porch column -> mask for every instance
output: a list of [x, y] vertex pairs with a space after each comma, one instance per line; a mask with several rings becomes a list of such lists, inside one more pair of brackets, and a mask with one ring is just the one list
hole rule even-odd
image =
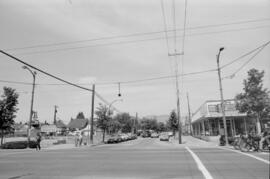
[[245, 134], [247, 134], [247, 129], [246, 118], [244, 116], [244, 124], [245, 130]]
[[210, 122], [212, 120], [208, 119], [208, 123], [209, 131], [209, 135], [212, 136], [213, 135], [212, 126]]
[[205, 127], [205, 121], [203, 119], [202, 124], [202, 131], [204, 135], [206, 134]]
[[220, 121], [218, 117], [218, 127], [219, 135], [221, 135], [221, 131], [220, 133], [221, 130], [220, 125]]
[[232, 118], [230, 118], [230, 123], [231, 133], [233, 137], [234, 135], [234, 134], [232, 122]]
[[236, 135], [236, 131], [235, 122], [235, 118], [231, 119], [233, 120], [233, 125], [234, 135]]

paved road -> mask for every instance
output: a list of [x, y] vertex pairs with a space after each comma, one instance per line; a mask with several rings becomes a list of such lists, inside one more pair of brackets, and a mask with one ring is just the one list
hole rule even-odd
[[[210, 178], [219, 179], [223, 178], [234, 179], [269, 179], [269, 163], [265, 160], [259, 160], [251, 156], [247, 156], [230, 150], [225, 150], [206, 143], [195, 143], [192, 138], [187, 138], [187, 142], [180, 146], [174, 142], [161, 142], [157, 139], [145, 138], [147, 139], [140, 139], [119, 144], [114, 144], [83, 148], [59, 150], [46, 150], [38, 152], [34, 151], [0, 151], [0, 178], [6, 179], [45, 178], [74, 178], [78, 179], [95, 178], [101, 179], [114, 178], [120, 179], [125, 178], [135, 179], [140, 178], [163, 179], [170, 178], [197, 179]], [[258, 158], [266, 159], [270, 156], [266, 154], [256, 154]]]

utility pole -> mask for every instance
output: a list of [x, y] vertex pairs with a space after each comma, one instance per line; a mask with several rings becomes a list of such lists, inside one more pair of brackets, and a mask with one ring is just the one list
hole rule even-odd
[[32, 74], [33, 78], [32, 88], [31, 103], [30, 111], [29, 120], [28, 128], [27, 133], [27, 137], [28, 135], [27, 140], [28, 148], [30, 148], [30, 140], [31, 130], [31, 126], [33, 114], [33, 108], [34, 98], [35, 84], [36, 72], [31, 70], [28, 66], [24, 66], [21, 68], [26, 69]]
[[133, 134], [135, 134], [136, 128], [136, 124], [138, 117], [138, 113], [136, 111], [136, 116], [133, 122]]
[[179, 93], [180, 95], [179, 89], [178, 74], [178, 69], [177, 56], [180, 55], [184, 55], [183, 51], [182, 53], [177, 53], [175, 49], [175, 53], [171, 54], [170, 53], [167, 55], [172, 56], [176, 57], [175, 58], [176, 63], [175, 72], [176, 87], [177, 103], [177, 112], [178, 128], [178, 132], [179, 144], [183, 143], [182, 142], [182, 127], [180, 117], [180, 104]]
[[192, 130], [191, 117], [190, 107], [189, 100], [189, 96], [187, 92], [187, 96], [188, 108], [188, 113], [189, 121], [190, 133], [191, 137], [193, 135]]
[[53, 122], [55, 126], [56, 124], [56, 115], [58, 106], [55, 105], [54, 108], [54, 122]]
[[225, 143], [225, 145], [228, 145], [227, 127], [226, 123], [225, 110], [223, 95], [222, 83], [221, 79], [221, 75], [219, 61], [221, 51], [225, 50], [224, 49], [224, 47], [221, 47], [219, 50], [217, 57], [217, 62], [218, 72], [219, 82], [220, 92], [221, 102], [222, 116], [224, 127]]
[[91, 124], [90, 139], [90, 144], [93, 144], [94, 127], [94, 107], [95, 93], [95, 84], [93, 84], [92, 89], [92, 99], [91, 114]]

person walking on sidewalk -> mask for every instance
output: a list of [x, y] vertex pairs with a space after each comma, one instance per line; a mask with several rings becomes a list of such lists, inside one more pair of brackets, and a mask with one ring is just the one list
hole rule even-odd
[[37, 133], [36, 142], [36, 150], [41, 150], [40, 141], [41, 143], [41, 134], [39, 133]]

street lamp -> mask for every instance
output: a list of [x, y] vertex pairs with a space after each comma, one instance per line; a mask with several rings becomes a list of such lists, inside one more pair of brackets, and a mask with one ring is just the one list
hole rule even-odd
[[220, 92], [221, 104], [222, 116], [224, 127], [225, 143], [226, 146], [228, 143], [227, 127], [226, 123], [225, 110], [223, 95], [222, 83], [221, 78], [221, 74], [220, 70], [219, 61], [221, 51], [225, 50], [224, 49], [224, 47], [221, 47], [219, 50], [217, 57], [217, 62], [218, 72], [219, 82]]
[[[113, 103], [114, 103], [118, 101], [123, 101], [123, 99], [117, 99], [113, 100], [109, 105], [108, 110], [108, 115], [110, 115], [110, 109]], [[112, 112], [113, 112], [113, 111], [112, 110]]]
[[33, 78], [32, 91], [31, 104], [30, 111], [29, 122], [27, 134], [28, 138], [27, 141], [28, 139], [28, 149], [30, 146], [30, 136], [31, 126], [33, 111], [34, 94], [35, 86], [35, 78], [37, 73], [36, 72], [31, 70], [28, 66], [24, 66], [21, 68], [26, 69], [32, 74]]

